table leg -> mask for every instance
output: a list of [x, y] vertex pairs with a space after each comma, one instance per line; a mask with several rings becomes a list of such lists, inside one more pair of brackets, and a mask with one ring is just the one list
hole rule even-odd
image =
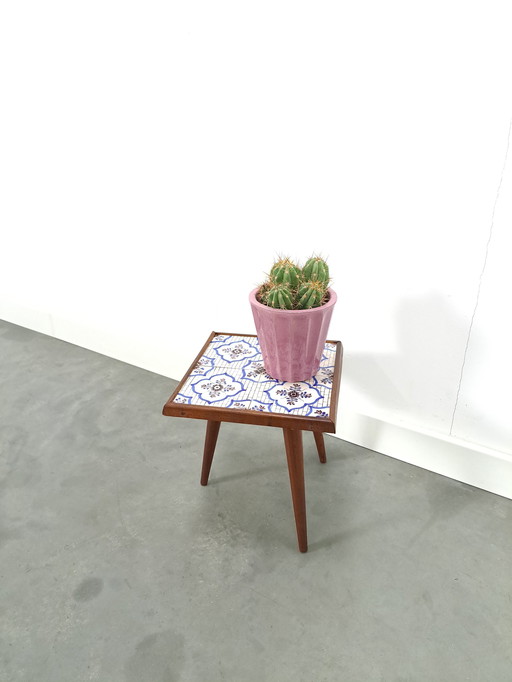
[[322, 463], [326, 463], [326, 454], [323, 433], [315, 431], [313, 432], [316, 444], [320, 462]]
[[207, 486], [209, 475], [211, 467], [220, 426], [221, 422], [219, 421], [212, 421], [208, 420], [207, 424], [203, 458], [200, 485]]
[[299, 550], [302, 552], [307, 552], [307, 532], [306, 511], [305, 494], [304, 471], [302, 437], [302, 430], [283, 428], [291, 490], [296, 525]]

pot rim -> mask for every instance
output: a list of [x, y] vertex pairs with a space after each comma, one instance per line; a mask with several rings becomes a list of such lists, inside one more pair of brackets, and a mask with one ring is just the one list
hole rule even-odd
[[319, 311], [325, 310], [335, 305], [337, 298], [336, 292], [329, 287], [327, 290], [329, 294], [329, 300], [322, 305], [314, 308], [304, 309], [294, 309], [290, 310], [270, 307], [259, 302], [256, 296], [261, 287], [261, 285], [251, 291], [249, 297], [251, 304], [267, 311], [271, 311], [276, 314], [295, 315], [299, 314], [312, 313]]

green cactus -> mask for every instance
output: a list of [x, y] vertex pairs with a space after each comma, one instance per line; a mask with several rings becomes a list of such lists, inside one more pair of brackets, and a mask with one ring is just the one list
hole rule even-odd
[[318, 281], [327, 285], [329, 281], [329, 269], [325, 260], [319, 257], [310, 257], [302, 270], [302, 276], [305, 281]]
[[287, 284], [291, 289], [295, 289], [299, 284], [301, 273], [300, 268], [288, 258], [280, 258], [273, 266], [270, 273], [270, 277], [273, 282]]
[[287, 284], [281, 283], [275, 283], [270, 285], [264, 296], [264, 302], [270, 307], [289, 310], [293, 308], [293, 298], [292, 293]]
[[308, 309], [321, 306], [325, 301], [327, 287], [325, 283], [318, 280], [311, 280], [303, 283], [298, 289], [297, 296], [296, 307], [299, 309]]
[[329, 269], [325, 260], [317, 256], [313, 256], [307, 260], [306, 265], [302, 269], [288, 258], [281, 258], [275, 262], [266, 281], [260, 287], [257, 295], [258, 301], [273, 308], [289, 310], [298, 309], [306, 309], [318, 307], [326, 303], [328, 299]]

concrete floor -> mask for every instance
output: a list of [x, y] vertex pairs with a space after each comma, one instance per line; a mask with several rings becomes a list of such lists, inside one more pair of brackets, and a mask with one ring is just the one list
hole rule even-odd
[[279, 429], [223, 424], [208, 488], [198, 485], [205, 422], [165, 418], [160, 413], [176, 382], [7, 323], [0, 322], [0, 682], [76, 682], [95, 679], [100, 682], [198, 682], [447, 681], [511, 682], [512, 678], [512, 502], [327, 436], [328, 464], [318, 464], [313, 437], [305, 433], [306, 476], [310, 551], [298, 553], [282, 437]]

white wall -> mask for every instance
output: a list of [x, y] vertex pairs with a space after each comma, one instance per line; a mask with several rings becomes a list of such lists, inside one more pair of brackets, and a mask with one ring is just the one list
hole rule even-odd
[[[328, 255], [339, 300], [329, 336], [342, 339], [346, 352], [339, 429], [342, 436], [406, 459], [390, 430], [375, 438], [377, 423], [498, 451], [503, 459], [512, 453], [508, 390], [512, 377], [508, 350], [512, 342], [506, 294], [509, 289], [511, 162], [505, 165], [512, 108], [512, 49], [508, 31], [508, 2], [359, 3], [103, 2], [4, 3], [0, 9], [1, 119], [0, 134], [1, 228], [0, 317], [178, 379], [210, 331], [254, 331], [247, 296], [279, 251], [303, 259], [313, 250]], [[462, 461], [459, 478], [479, 485]], [[420, 464], [438, 470], [426, 453]]]
[[486, 253], [474, 314], [471, 324], [466, 353], [461, 375], [460, 391], [454, 416], [452, 433], [464, 439], [512, 452], [512, 401], [511, 390], [512, 368], [512, 323], [509, 300], [512, 289], [512, 269], [511, 265], [512, 243], [512, 157], [509, 138], [508, 154], [498, 189]]

